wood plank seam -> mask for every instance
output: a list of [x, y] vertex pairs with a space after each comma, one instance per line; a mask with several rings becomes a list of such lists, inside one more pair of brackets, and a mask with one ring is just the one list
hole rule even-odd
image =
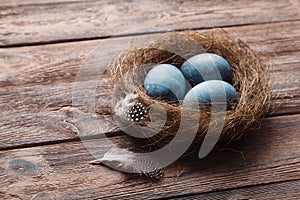
[[[259, 186], [265, 186], [277, 184], [284, 183], [288, 183], [296, 181], [299, 181], [300, 179], [295, 179], [293, 180], [288, 180], [280, 181], [276, 182], [276, 181], [268, 183], [257, 184], [255, 185], [243, 186], [235, 187], [228, 189], [224, 189], [213, 191], [206, 192], [200, 193], [196, 193], [183, 195], [173, 196], [168, 197], [168, 198], [173, 199], [191, 197], [198, 195], [213, 194], [211, 193], [223, 192], [227, 191], [228, 192], [230, 191], [242, 189], [249, 188], [249, 189], [252, 188]], [[166, 198], [164, 198], [158, 198], [154, 200], [162, 200]]]

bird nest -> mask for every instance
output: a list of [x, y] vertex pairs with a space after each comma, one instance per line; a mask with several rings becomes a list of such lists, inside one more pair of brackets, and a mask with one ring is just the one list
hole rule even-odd
[[[157, 64], [167, 63], [179, 67], [189, 58], [197, 54], [205, 52], [214, 53], [220, 55], [228, 61], [232, 69], [233, 75], [233, 80], [232, 85], [236, 88], [238, 95], [238, 104], [232, 109], [226, 111], [220, 136], [221, 140], [235, 139], [240, 137], [249, 128], [260, 124], [261, 120], [269, 109], [271, 94], [271, 90], [269, 86], [269, 72], [268, 67], [264, 62], [263, 56], [253, 50], [244, 42], [227, 34], [214, 31], [205, 32], [187, 31], [181, 32], [167, 33], [156, 39], [140, 47], [133, 48], [119, 55], [109, 67], [109, 72], [115, 87], [112, 96], [112, 104], [117, 119], [123, 123], [124, 127], [130, 127], [133, 123], [135, 127], [148, 127], [147, 131], [156, 133], [147, 138], [152, 145], [163, 146], [170, 142], [176, 134], [180, 126], [183, 111], [189, 113], [185, 118], [185, 131], [188, 135], [190, 130], [197, 130], [195, 141], [197, 143], [201, 142], [207, 133], [209, 127], [217, 123], [212, 116], [211, 110], [205, 108], [198, 110], [182, 107], [181, 102], [172, 101], [168, 101], [161, 99], [154, 99], [146, 95], [143, 85], [143, 81], [148, 71]], [[137, 102], [144, 106], [146, 111], [150, 112], [144, 120], [132, 122], [126, 118], [127, 109]], [[139, 134], [145, 134], [142, 130]]]

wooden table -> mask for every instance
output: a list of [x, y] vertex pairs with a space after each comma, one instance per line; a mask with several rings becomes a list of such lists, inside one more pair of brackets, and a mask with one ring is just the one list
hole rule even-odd
[[[300, 195], [300, 2], [296, 0], [252, 0], [230, 1], [216, 0], [212, 1], [156, 0], [143, 2], [136, 0], [117, 1], [51, 0], [0, 0], [0, 109], [1, 113], [0, 128], [0, 199], [145, 199], [159, 198], [198, 199], [299, 199]], [[273, 90], [272, 111], [264, 121], [260, 130], [253, 130], [239, 141], [211, 154], [203, 160], [191, 159], [183, 159], [173, 164], [165, 169], [165, 178], [160, 182], [153, 182], [137, 176], [127, 175], [102, 166], [96, 166], [88, 164], [93, 158], [79, 138], [82, 137], [90, 139], [101, 138], [99, 148], [103, 148], [110, 139], [118, 144], [129, 145], [127, 136], [122, 134], [111, 118], [110, 97], [110, 89], [107, 75], [101, 78], [102, 84], [96, 95], [97, 107], [95, 116], [99, 121], [101, 133], [82, 133], [79, 122], [72, 118], [71, 112], [85, 112], [81, 107], [72, 107], [72, 93], [77, 73], [92, 49], [103, 41], [112, 46], [102, 50], [108, 53], [101, 59], [105, 61], [119, 48], [117, 40], [122, 44], [132, 38], [174, 30], [192, 29], [196, 31], [209, 29], [218, 28], [245, 41], [253, 48], [264, 53], [269, 58], [268, 62], [272, 64], [270, 77]], [[107, 133], [109, 138], [104, 137], [102, 133]]]

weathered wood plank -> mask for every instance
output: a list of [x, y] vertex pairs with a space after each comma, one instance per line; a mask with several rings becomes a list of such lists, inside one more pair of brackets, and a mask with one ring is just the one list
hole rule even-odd
[[[2, 70], [0, 73], [0, 86], [12, 86], [55, 83], [73, 82], [79, 69], [86, 58], [88, 58], [90, 52], [98, 45], [102, 47], [104, 53], [99, 55], [99, 67], [106, 66], [112, 58], [116, 55], [118, 51], [125, 50], [130, 42], [134, 43], [136, 39], [148, 38], [150, 35], [138, 36], [119, 38], [112, 38], [105, 40], [101, 40], [61, 44], [37, 46], [32, 47], [12, 48], [0, 49], [0, 59]], [[297, 52], [300, 51], [300, 40], [299, 36], [300, 32], [300, 21], [295, 22], [273, 23], [269, 24], [245, 26], [225, 28], [223, 30], [247, 42], [254, 49], [263, 53], [267, 56], [273, 56], [275, 65], [274, 71], [280, 69], [282, 63], [294, 63], [299, 62]], [[157, 35], [153, 35], [154, 39]]]
[[[83, 132], [84, 124], [79, 120], [73, 117], [72, 112], [82, 115], [94, 115], [93, 112], [85, 110], [81, 106], [76, 108], [72, 106], [74, 83], [67, 83], [44, 85], [37, 86], [19, 87], [14, 88], [10, 87], [0, 89], [0, 111], [2, 115], [0, 122], [0, 135], [1, 137], [0, 148], [6, 148], [20, 145], [24, 145], [69, 139], [73, 139], [78, 137], [78, 135], [83, 136], [115, 132], [120, 131], [117, 127], [111, 116], [110, 96], [112, 87], [110, 81], [106, 78], [102, 78], [95, 98], [95, 111], [97, 114], [94, 118], [99, 121], [99, 125], [93, 128], [100, 131]], [[273, 97], [271, 111], [270, 115], [278, 115], [296, 113], [300, 113], [300, 89], [299, 85], [300, 75], [298, 64], [295, 65], [283, 64], [286, 71], [279, 70], [273, 73], [271, 77], [273, 88]], [[82, 132], [77, 133], [71, 133], [60, 126], [62, 121], [67, 121], [71, 123]], [[87, 101], [93, 100], [93, 94], [88, 95], [89, 87], [84, 87], [75, 98], [81, 98]]]
[[173, 1], [169, 0], [165, 1], [160, 0], [139, 2], [138, 0], [131, 1], [100, 1], [78, 2], [63, 4], [59, 3], [16, 6], [0, 6], [0, 13], [1, 18], [0, 29], [0, 46], [14, 46], [38, 43], [45, 43], [63, 41], [70, 41], [86, 39], [93, 39], [101, 37], [162, 31], [214, 27], [223, 27], [235, 25], [264, 23], [268, 23], [272, 21], [284, 21], [300, 19], [299, 8], [299, 2], [292, 0], [288, 1], [284, 0], [249, 1], [245, 0], [241, 1], [224, 1], [220, 0], [214, 1]]
[[[237, 143], [222, 151], [214, 153], [201, 161], [194, 158], [186, 158], [166, 168], [164, 181], [157, 183], [153, 183], [147, 180], [133, 176], [128, 176], [116, 171], [111, 170], [103, 166], [96, 166], [87, 164], [93, 157], [85, 148], [81, 142], [73, 142], [22, 149], [18, 149], [0, 152], [0, 195], [1, 199], [19, 198], [26, 199], [34, 198], [39, 199], [44, 195], [48, 197], [53, 196], [64, 199], [108, 198], [115, 199], [145, 199], [180, 196], [191, 194], [197, 194], [257, 185], [296, 180], [300, 180], [300, 140], [299, 136], [300, 122], [300, 115], [283, 116], [266, 119], [261, 130], [253, 132]], [[124, 147], [134, 147], [130, 141], [124, 136], [117, 136], [110, 139]], [[98, 140], [97, 151], [102, 155], [107, 144], [106, 139]]]
[[181, 199], [190, 200], [194, 199], [199, 200], [203, 199], [204, 200], [217, 200], [228, 199], [232, 200], [237, 199], [251, 199], [268, 200], [281, 199], [298, 200], [300, 195], [300, 181], [298, 180], [296, 181], [290, 181], [282, 183], [270, 184], [259, 186], [250, 187], [242, 189], [229, 190], [218, 192], [211, 193], [207, 194], [197, 195], [189, 197], [184, 197], [174, 198], [174, 200], [177, 199]]
[[[0, 89], [1, 103], [0, 109], [2, 114], [0, 122], [0, 132], [1, 138], [0, 145], [0, 149], [3, 148], [16, 145], [24, 145], [71, 139], [77, 138], [79, 136], [100, 134], [118, 131], [114, 122], [111, 116], [110, 99], [110, 91], [106, 88], [108, 84], [102, 87], [103, 91], [99, 92], [96, 97], [96, 108], [97, 116], [94, 114], [83, 109], [83, 107], [77, 108], [72, 105], [72, 95], [74, 84], [72, 83], [68, 83], [64, 84], [49, 85], [19, 88], [11, 88], [7, 91]], [[88, 116], [98, 120], [97, 132], [82, 132], [83, 128], [90, 125], [84, 123], [77, 118], [72, 117], [75, 113], [81, 116]], [[65, 120], [81, 131], [79, 132], [71, 132], [63, 127]], [[80, 91], [81, 95], [83, 96], [87, 94], [88, 87], [85, 87], [85, 90]], [[99, 133], [99, 127], [101, 130]]]
[[32, 0], [21, 0], [23, 1], [15, 0], [1, 0], [1, 7], [12, 6], [16, 6], [33, 5], [39, 5], [60, 4], [64, 4], [68, 3], [69, 4], [73, 3], [80, 2], [95, 1], [93, 0], [38, 0], [40, 1]]
[[[9, 51], [1, 51], [1, 63], [4, 64], [4, 68], [0, 73], [0, 81], [2, 88], [0, 88], [0, 110], [2, 114], [0, 125], [0, 135], [1, 137], [0, 148], [10, 148], [14, 146], [25, 145], [77, 138], [79, 136], [61, 127], [61, 122], [66, 120], [74, 124], [80, 131], [82, 124], [74, 120], [70, 114], [73, 111], [81, 113], [87, 112], [79, 108], [72, 108], [72, 95], [75, 77], [80, 65], [97, 42], [93, 41], [76, 43], [7, 49]], [[291, 22], [287, 23], [277, 23], [269, 25], [269, 34], [266, 30], [268, 25], [257, 25], [226, 29], [226, 30], [250, 42], [253, 47], [264, 52], [268, 55], [274, 55], [272, 72], [271, 77], [272, 87], [274, 88], [272, 106], [272, 110], [277, 108], [272, 115], [278, 115], [296, 113], [300, 113], [300, 82], [300, 70], [299, 66], [300, 62], [300, 51], [298, 43], [297, 34], [300, 29], [300, 22]], [[110, 115], [111, 111], [109, 98], [111, 85], [106, 76], [101, 78], [100, 86], [96, 97], [97, 101], [96, 109], [98, 116], [100, 132], [78, 133], [81, 135], [90, 135], [118, 131]], [[117, 52], [117, 48], [122, 49], [129, 38], [118, 38], [114, 39], [109, 39], [105, 44], [105, 52], [103, 57], [99, 57], [99, 66], [104, 66], [108, 64], [110, 58]], [[87, 91], [88, 87], [80, 91], [84, 96]], [[258, 35], [266, 35], [263, 37], [258, 37]], [[284, 35], [282, 29], [287, 33]]]

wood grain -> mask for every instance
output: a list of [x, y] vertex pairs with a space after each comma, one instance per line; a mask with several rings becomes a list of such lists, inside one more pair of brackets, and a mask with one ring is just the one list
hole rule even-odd
[[[0, 11], [0, 141], [0, 199], [155, 199], [159, 198], [170, 199], [298, 199], [300, 192], [300, 81], [300, 4], [298, 0], [211, 1], [158, 0], [142, 2], [136, 0], [116, 1], [104, 0], [100, 1], [90, 0], [39, 0], [1, 0]], [[233, 142], [226, 148], [218, 149], [202, 160], [192, 157], [185, 157], [165, 169], [164, 181], [155, 183], [136, 175], [124, 174], [102, 166], [88, 165], [94, 158], [90, 151], [96, 151], [99, 156], [103, 154], [111, 141], [120, 146], [135, 149], [141, 148], [136, 141], [123, 134], [113, 121], [111, 117], [110, 97], [112, 85], [107, 75], [98, 76], [93, 67], [104, 67], [122, 50], [131, 42], [146, 37], [156, 36], [161, 32], [175, 30], [192, 29], [196, 31], [219, 26], [218, 31], [227, 32], [247, 42], [251, 47], [269, 57], [268, 62], [272, 64], [270, 81], [273, 88], [272, 109], [278, 108], [263, 123], [261, 129], [252, 131], [237, 142]], [[95, 101], [95, 111], [92, 104], [88, 107], [72, 104], [74, 88], [75, 84], [83, 84], [76, 97], [82, 103], [86, 103], [93, 97]], [[90, 52], [101, 43], [101, 53], [96, 62], [87, 64], [85, 60], [90, 56]], [[85, 63], [88, 73], [84, 79], [76, 76]], [[90, 80], [96, 77], [99, 81], [97, 90], [93, 90]]]
[[81, 2], [96, 1], [94, 0], [38, 0], [40, 1], [32, 0], [21, 0], [23, 1], [15, 0], [1, 0], [1, 7], [11, 6], [18, 7], [28, 5], [41, 5], [58, 4], [69, 4]]
[[299, 180], [295, 181], [290, 181], [282, 183], [268, 184], [266, 185], [249, 187], [241, 189], [228, 190], [224, 191], [205, 194], [188, 197], [184, 197], [174, 198], [174, 199], [181, 199], [190, 200], [194, 199], [199, 200], [203, 199], [204, 200], [221, 200], [225, 199], [234, 200], [246, 200], [250, 199], [269, 200], [280, 200], [285, 199], [294, 200], [298, 200], [300, 195], [300, 181]]
[[[221, 151], [212, 153], [209, 157], [202, 160], [188, 157], [177, 162], [165, 169], [165, 177], [162, 182], [154, 183], [142, 178], [132, 175], [126, 175], [102, 166], [96, 166], [87, 164], [93, 157], [85, 147], [91, 145], [90, 149], [96, 150], [100, 156], [108, 146], [107, 139], [91, 140], [84, 141], [85, 146], [80, 142], [73, 142], [5, 151], [1, 151], [0, 166], [0, 199], [20, 198], [25, 199], [38, 198], [42, 195], [65, 199], [92, 199], [96, 198], [107, 199], [138, 199], [165, 198], [204, 193], [279, 182], [296, 180], [300, 180], [300, 140], [299, 136], [300, 122], [300, 114], [290, 116], [283, 116], [266, 119], [261, 130], [253, 132], [240, 141]], [[135, 147], [126, 136], [118, 136], [109, 139], [118, 145]]]
[[[60, 44], [6, 49], [0, 52], [0, 58], [4, 67], [0, 74], [0, 110], [2, 114], [0, 122], [0, 148], [9, 148], [75, 139], [79, 136], [88, 136], [106, 133], [114, 133], [120, 131], [115, 124], [111, 117], [110, 97], [112, 85], [105, 74], [100, 78], [99, 87], [95, 96], [97, 116], [92, 112], [88, 112], [81, 106], [74, 108], [72, 104], [74, 82], [79, 69], [91, 50], [100, 42], [104, 42], [101, 47], [102, 53], [97, 60], [96, 66], [105, 67], [118, 51], [124, 49], [129, 40], [136, 40], [145, 36], [118, 38], [105, 40]], [[224, 30], [249, 42], [252, 47], [263, 52], [267, 55], [274, 57], [268, 61], [273, 63], [271, 78], [272, 87], [274, 87], [271, 116], [300, 113], [300, 66], [300, 39], [297, 39], [300, 28], [300, 22], [294, 22], [276, 23], [268, 25], [257, 25], [228, 28]], [[86, 125], [79, 120], [73, 119], [72, 112], [82, 115], [92, 115], [99, 123], [86, 131], [82, 131]], [[77, 97], [87, 101], [92, 99], [94, 90], [88, 88], [91, 86], [87, 83], [86, 87], [81, 88]], [[81, 131], [73, 133], [60, 126], [65, 120]], [[93, 66], [87, 65], [89, 73], [87, 80], [94, 76]]]
[[[141, 41], [150, 38], [156, 38], [159, 34], [150, 34], [152, 35], [125, 37], [123, 38], [113, 38], [102, 40], [80, 42], [59, 44], [36, 46], [32, 47], [10, 48], [0, 49], [0, 58], [2, 70], [0, 73], [0, 87], [7, 86], [17, 86], [38, 85], [52, 83], [62, 83], [75, 81], [78, 71], [90, 54], [93, 49], [98, 47], [102, 51], [99, 55], [98, 63], [99, 67], [104, 67], [109, 64], [109, 60], [113, 59], [119, 51], [126, 50], [129, 42], [135, 44], [136, 40]], [[245, 41], [254, 49], [261, 52], [267, 56], [275, 58], [269, 60], [275, 64], [274, 70], [282, 70], [282, 64], [291, 63], [296, 65], [299, 61], [297, 53], [300, 51], [300, 40], [299, 36], [300, 24], [300, 21], [293, 22], [275, 23], [259, 25], [242, 26], [220, 29], [226, 32]]]
[[39, 4], [27, 2], [16, 6], [8, 4], [6, 0], [0, 8], [1, 23], [0, 24], [0, 46], [21, 46], [31, 44], [41, 44], [66, 41], [74, 41], [101, 38], [111, 36], [116, 36], [141, 33], [157, 32], [184, 29], [233, 26], [248, 24], [268, 23], [274, 21], [287, 21], [300, 19], [299, 8], [299, 2], [292, 0], [288, 1], [284, 0], [268, 0], [264, 1], [256, 0], [250, 2], [246, 0], [240, 1], [193, 1], [169, 0], [165, 1], [159, 0], [149, 1], [145, 1], [141, 4], [138, 0], [126, 1], [95, 1], [81, 2], [76, 0], [72, 2], [56, 1], [50, 4], [46, 0]]
[[[8, 147], [55, 141], [78, 138], [78, 136], [101, 134], [119, 131], [110, 115], [111, 111], [110, 104], [110, 97], [107, 89], [96, 96], [96, 111], [99, 115], [96, 115], [86, 110], [82, 106], [79, 108], [72, 106], [72, 101], [73, 83], [29, 87], [23, 88], [11, 88], [9, 92], [0, 91], [1, 101], [0, 109], [3, 115], [1, 117], [0, 124], [0, 132], [1, 138], [0, 145], [0, 149]], [[78, 133], [71, 133], [59, 125], [65, 121], [71, 123], [81, 131]], [[82, 120], [80, 119], [85, 116], [97, 120], [97, 124], [89, 129], [91, 131], [82, 131], [86, 130], [86, 126], [90, 126], [91, 122]], [[81, 95], [86, 95], [89, 87], [85, 87], [85, 90], [81, 91]], [[87, 101], [90, 98], [85, 97]]]

